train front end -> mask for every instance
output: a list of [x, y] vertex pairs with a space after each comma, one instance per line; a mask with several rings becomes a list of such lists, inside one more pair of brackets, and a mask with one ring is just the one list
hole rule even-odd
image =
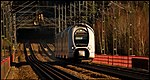
[[72, 38], [73, 42], [73, 46], [72, 48], [74, 51], [74, 58], [80, 60], [92, 60], [95, 56], [95, 44], [94, 31], [89, 25], [85, 24], [82, 24], [74, 27], [72, 35], [74, 36], [72, 36], [73, 40]]

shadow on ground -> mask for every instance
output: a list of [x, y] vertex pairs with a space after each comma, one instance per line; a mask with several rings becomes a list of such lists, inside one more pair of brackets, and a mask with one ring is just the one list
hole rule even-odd
[[11, 66], [14, 66], [18, 68], [25, 65], [29, 65], [30, 64], [26, 62], [22, 62], [16, 63], [17, 62], [13, 62], [12, 61]]

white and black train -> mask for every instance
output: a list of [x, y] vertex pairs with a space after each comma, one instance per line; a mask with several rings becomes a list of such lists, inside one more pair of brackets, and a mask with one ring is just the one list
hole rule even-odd
[[55, 57], [70, 59], [77, 60], [92, 60], [95, 56], [95, 40], [94, 31], [88, 24], [82, 23], [78, 23], [80, 24], [77, 24], [73, 26], [69, 27], [63, 31], [61, 32], [56, 35], [55, 48]]

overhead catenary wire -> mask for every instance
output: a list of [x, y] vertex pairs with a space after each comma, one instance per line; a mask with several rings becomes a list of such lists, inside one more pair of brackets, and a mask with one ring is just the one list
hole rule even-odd
[[[26, 1], [25, 3], [21, 4], [23, 6], [30, 1]], [[21, 7], [19, 5], [18, 7], [17, 7], [14, 9], [12, 10], [15, 10]], [[22, 9], [23, 8], [21, 8], [21, 9]]]
[[35, 2], [37, 1], [34, 1], [32, 2], [21, 9], [14, 13], [14, 14], [19, 12], [29, 6]]

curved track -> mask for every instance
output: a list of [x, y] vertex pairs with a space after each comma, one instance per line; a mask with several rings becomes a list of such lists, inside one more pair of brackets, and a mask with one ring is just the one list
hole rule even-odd
[[[91, 63], [90, 64], [84, 63], [75, 63], [69, 62], [65, 60], [57, 60], [53, 62], [42, 62], [38, 60], [34, 54], [33, 50], [32, 49], [31, 44], [28, 48], [30, 52], [30, 57], [29, 55], [28, 57], [29, 53], [28, 54], [25, 48], [25, 51], [27, 60], [42, 80], [43, 79], [59, 79], [57, 80], [63, 79], [67, 80], [74, 79], [83, 79], [75, 76], [77, 75], [74, 76], [66, 71], [64, 70], [70, 70], [75, 71], [79, 73], [85, 75], [83, 74], [90, 76], [92, 80], [93, 79], [100, 79], [100, 77], [100, 76], [92, 76], [97, 74], [93, 73], [93, 72], [100, 73], [112, 76], [115, 76], [112, 78], [105, 78], [106, 79], [120, 79], [124, 80], [129, 79], [140, 79], [144, 80], [149, 79], [149, 72], [142, 71], [138, 71], [131, 69], [122, 68], [109, 66], [99, 65]], [[49, 47], [45, 44], [40, 44], [41, 49], [43, 54], [46, 54], [50, 59], [50, 57], [49, 53], [44, 49], [47, 48], [50, 53], [52, 52]], [[56, 65], [58, 66], [53, 66]], [[103, 78], [105, 77], [101, 77], [102, 78]], [[63, 71], [62, 69], [63, 67]]]
[[117, 77], [124, 80], [125, 78], [125, 80], [128, 79], [141, 79], [144, 80], [142, 79], [146, 80], [149, 79], [149, 71], [141, 71], [133, 69], [124, 68], [111, 66], [101, 65], [96, 64], [92, 63], [88, 64], [90, 63], [77, 63], [75, 64], [71, 62], [69, 62], [66, 60], [61, 60], [61, 61], [57, 63], [61, 64], [59, 65], [70, 64], [74, 66], [80, 67], [86, 69], [100, 73], [102, 73], [112, 76]]
[[[35, 56], [30, 44], [29, 43], [29, 47], [28, 45], [30, 53], [27, 52], [26, 47], [27, 44], [25, 44], [24, 47], [24, 51], [26, 58], [27, 61], [31, 66], [40, 78], [40, 79], [44, 80], [42, 79], [46, 79], [55, 80], [53, 79], [59, 80], [63, 80], [61, 79], [67, 80], [78, 79], [80, 79], [76, 77], [65, 72], [53, 67], [53, 66], [50, 65], [42, 62], [38, 60]], [[29, 56], [26, 54], [31, 54]]]

